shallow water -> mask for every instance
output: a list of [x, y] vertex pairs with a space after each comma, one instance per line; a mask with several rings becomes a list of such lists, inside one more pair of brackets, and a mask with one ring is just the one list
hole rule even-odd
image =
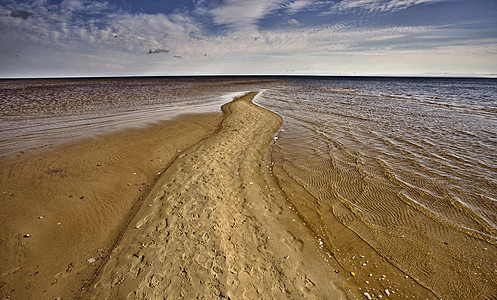
[[114, 130], [139, 126], [176, 116], [181, 113], [216, 111], [238, 93], [251, 90], [263, 90], [255, 102], [283, 116], [285, 122], [271, 153], [275, 178], [293, 181], [305, 189], [307, 202], [293, 203], [304, 215], [310, 226], [321, 229], [323, 241], [331, 240], [334, 228], [327, 228], [331, 211], [338, 221], [352, 230], [381, 256], [440, 297], [458, 299], [497, 298], [497, 79], [325, 78], [310, 78], [215, 77], [211, 78], [145, 78], [0, 81], [0, 155], [51, 143], [55, 144]]
[[323, 220], [330, 209], [340, 222], [354, 231], [381, 255], [441, 297], [470, 299], [475, 294], [490, 298], [497, 296], [497, 169], [497, 81], [465, 79], [414, 79], [335, 78], [331, 79], [291, 79], [283, 86], [266, 89], [258, 102], [285, 117], [285, 124], [272, 151], [275, 175], [284, 178], [291, 178], [313, 196], [314, 200], [306, 205], [299, 204], [304, 211], [310, 208], [318, 212], [318, 216], [303, 216], [317, 227], [325, 226]]
[[197, 80], [193, 78], [112, 78], [107, 79], [72, 79], [8, 80], [0, 81], [0, 120], [2, 125], [0, 129], [0, 155], [8, 154], [28, 148], [64, 142], [122, 129], [146, 125], [152, 122], [170, 119], [184, 113], [196, 113], [220, 111], [220, 106], [232, 100], [234, 95], [243, 94], [243, 90], [236, 89], [236, 80], [233, 80], [234, 86], [230, 88], [223, 85], [224, 81], [214, 78], [203, 80]]

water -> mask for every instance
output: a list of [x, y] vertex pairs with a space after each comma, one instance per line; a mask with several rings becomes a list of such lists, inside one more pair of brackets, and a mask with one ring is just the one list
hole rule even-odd
[[223, 86], [222, 81], [215, 78], [204, 80], [196, 80], [192, 78], [117, 78], [115, 79], [74, 79], [44, 80], [8, 80], [0, 81], [0, 156], [28, 148], [70, 141], [99, 134], [131, 127], [141, 126], [157, 121], [173, 118], [183, 113], [220, 111], [220, 106], [232, 99], [236, 92], [240, 93], [240, 89], [235, 91], [236, 79], [232, 88]]
[[[299, 146], [306, 150], [319, 151], [314, 155], [330, 161], [335, 169], [341, 164], [365, 180], [383, 178], [385, 182], [402, 188], [402, 196], [441, 220], [449, 222], [467, 232], [483, 238], [496, 239], [497, 213], [493, 208], [496, 202], [497, 172], [497, 86], [495, 81], [467, 80], [401, 79], [364, 80], [336, 80], [326, 81], [318, 80], [300, 81], [300, 85], [293, 84], [280, 89], [267, 90], [264, 94], [263, 105], [284, 116], [286, 121], [284, 138], [299, 139]], [[304, 132], [293, 137], [293, 126]], [[285, 151], [285, 145], [281, 139], [278, 151]], [[464, 216], [456, 213], [453, 217], [454, 211], [464, 211]], [[462, 205], [454, 207], [453, 202]]]
[[271, 151], [274, 174], [284, 190], [288, 180], [306, 189], [305, 201], [292, 203], [304, 216], [311, 228], [321, 228], [323, 242], [327, 240], [326, 233], [333, 234], [333, 228], [326, 228], [330, 212], [341, 223], [352, 230], [378, 253], [406, 274], [444, 298], [470, 299], [470, 294], [490, 298], [497, 296], [497, 79], [372, 78], [221, 77], [217, 78], [146, 78], [74, 80], [0, 81], [0, 154], [10, 153], [30, 146], [73, 139], [132, 126], [139, 126], [187, 112], [219, 111], [219, 107], [241, 91], [262, 90], [255, 102], [283, 116], [284, 124]]
[[[340, 222], [355, 232], [381, 255], [404, 272], [442, 297], [467, 298], [475, 293], [494, 298], [497, 292], [497, 252], [495, 247], [497, 235], [497, 81], [473, 79], [417, 79], [333, 78], [329, 79], [292, 79], [282, 86], [267, 88], [259, 101], [263, 106], [282, 115], [286, 121], [272, 152], [275, 176], [283, 180], [292, 180], [302, 186], [313, 199], [304, 205], [297, 200], [294, 204], [314, 228], [326, 227], [325, 220], [330, 210]], [[333, 228], [324, 228], [321, 232], [333, 232]]]

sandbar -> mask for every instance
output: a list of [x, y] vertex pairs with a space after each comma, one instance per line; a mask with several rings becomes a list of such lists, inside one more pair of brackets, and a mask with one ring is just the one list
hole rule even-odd
[[326, 262], [311, 231], [302, 225], [272, 176], [268, 154], [275, 134], [282, 124], [282, 117], [251, 103], [257, 92], [251, 92], [223, 106], [223, 113], [191, 116], [143, 129], [131, 130], [109, 136], [96, 138], [41, 153], [19, 153], [19, 157], [0, 160], [2, 222], [0, 252], [2, 259], [0, 289], [2, 297], [20, 298], [145, 299], [223, 299], [345, 299], [346, 292], [338, 276]]

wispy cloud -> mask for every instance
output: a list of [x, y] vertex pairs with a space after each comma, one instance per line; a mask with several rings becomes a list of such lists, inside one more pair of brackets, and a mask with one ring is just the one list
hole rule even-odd
[[294, 14], [302, 10], [311, 6], [317, 2], [310, 0], [297, 0], [291, 2], [286, 6], [289, 14]]
[[361, 9], [366, 10], [371, 12], [378, 11], [397, 11], [409, 8], [410, 7], [423, 4], [430, 4], [442, 2], [450, 2], [455, 0], [343, 0], [331, 6], [333, 12], [342, 11], [353, 9]]
[[298, 26], [302, 25], [294, 18], [291, 18], [293, 19], [289, 19], [287, 22], [283, 23], [286, 25], [293, 26]]
[[[0, 23], [3, 38], [10, 36], [15, 39], [21, 39], [38, 43], [40, 45], [51, 45], [56, 47], [67, 48], [71, 45], [78, 47], [83, 45], [87, 48], [109, 48], [129, 51], [133, 52], [166, 47], [165, 43], [171, 38], [186, 37], [200, 30], [195, 22], [190, 17], [179, 14], [132, 14], [123, 10], [111, 9], [111, 5], [105, 2], [95, 2], [75, 0], [66, 0], [58, 5], [52, 5], [45, 1], [33, 1], [28, 5], [18, 4], [12, 0], [0, 8]], [[29, 10], [23, 10], [24, 6], [29, 6]]]
[[217, 25], [223, 25], [232, 30], [252, 30], [256, 28], [258, 21], [274, 11], [281, 8], [284, 4], [290, 2], [287, 0], [254, 0], [250, 1], [244, 0], [227, 0], [217, 4], [216, 6], [204, 6], [197, 8], [200, 13], [209, 15], [212, 19], [213, 23]]
[[[345, 0], [341, 1], [321, 0], [235, 0], [217, 1], [217, 6], [211, 6], [212, 1], [194, 1], [197, 6], [190, 11], [172, 9], [166, 13], [136, 13], [117, 7], [115, 3], [85, 0], [65, 0], [57, 4], [47, 0], [1, 0], [0, 5], [0, 71], [4, 73], [10, 70], [53, 69], [60, 73], [65, 69], [67, 75], [76, 70], [85, 70], [92, 73], [107, 72], [114, 74], [161, 74], [181, 70], [187, 73], [202, 72], [202, 66], [211, 71], [234, 72], [241, 67], [255, 72], [258, 67], [263, 72], [276, 72], [291, 65], [296, 71], [335, 69], [341, 64], [343, 70], [354, 67], [354, 61], [368, 61], [371, 70], [381, 62], [385, 64], [390, 61], [401, 66], [403, 60], [416, 62], [424, 67], [421, 53], [432, 55], [432, 63], [449, 56], [465, 56], [464, 52], [455, 50], [464, 49], [472, 52], [474, 65], [483, 70], [493, 70], [480, 62], [496, 56], [496, 40], [482, 40], [489, 36], [476, 35], [473, 29], [462, 30], [441, 25], [412, 26], [400, 23], [362, 26], [356, 19], [322, 17], [330, 22], [315, 26], [305, 26], [314, 12], [331, 11], [336, 14], [354, 15], [358, 9], [368, 12], [394, 12], [417, 6], [455, 0]], [[260, 26], [275, 16], [274, 26]], [[463, 48], [471, 38], [471, 47]], [[486, 29], [493, 32], [488, 35], [495, 37], [494, 29]], [[476, 49], [487, 49], [480, 53]]]

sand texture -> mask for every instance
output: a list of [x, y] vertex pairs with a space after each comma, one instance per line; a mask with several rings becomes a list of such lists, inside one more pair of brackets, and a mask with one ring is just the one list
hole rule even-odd
[[22, 151], [13, 157], [5, 157], [0, 160], [0, 298], [21, 299], [73, 299], [79, 296], [81, 288], [87, 285], [126, 225], [161, 172], [184, 150], [217, 130], [223, 113], [186, 116], [140, 128], [90, 138], [73, 143], [52, 148], [48, 145], [43, 149]]
[[305, 229], [297, 225], [294, 212], [286, 208], [285, 199], [277, 193], [271, 193], [271, 182], [265, 159], [266, 152], [282, 122], [280, 117], [251, 103], [252, 98], [258, 93], [250, 93], [222, 107], [226, 115], [217, 132], [182, 153], [158, 180], [92, 283], [82, 295], [83, 299], [174, 299], [178, 298], [191, 299], [288, 299], [294, 298], [339, 299], [344, 297], [343, 292], [333, 284], [337, 279], [317, 250], [316, 243]]

